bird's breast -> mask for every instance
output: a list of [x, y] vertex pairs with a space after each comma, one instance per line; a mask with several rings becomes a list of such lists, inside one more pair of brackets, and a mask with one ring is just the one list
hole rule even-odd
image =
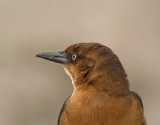
[[[102, 94], [98, 94], [94, 93], [93, 95], [91, 94], [85, 94], [83, 91], [83, 94], [79, 93], [74, 93], [67, 102], [66, 105], [65, 110], [63, 114], [62, 119], [66, 122], [65, 125], [86, 125], [90, 124], [95, 125], [104, 125], [108, 124], [111, 125], [115, 125], [119, 124], [119, 122], [123, 121], [124, 117], [126, 119], [127, 115], [129, 115], [129, 102], [127, 102], [125, 101], [129, 99], [123, 98], [112, 98], [107, 95], [100, 93]], [[125, 124], [123, 125], [127, 125], [129, 124]]]

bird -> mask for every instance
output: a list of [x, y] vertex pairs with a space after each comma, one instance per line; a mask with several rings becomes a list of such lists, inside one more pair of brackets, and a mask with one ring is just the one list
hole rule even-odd
[[119, 59], [115, 53], [108, 47], [99, 43], [89, 42], [84, 42], [78, 43], [73, 44], [68, 47], [63, 51], [57, 51], [43, 52], [36, 55], [36, 56], [44, 59], [62, 64], [63, 67], [71, 79], [74, 89], [70, 97], [68, 97], [64, 103], [60, 112], [58, 120], [57, 125], [147, 125], [144, 115], [144, 110], [142, 101], [140, 96], [135, 92], [130, 90], [129, 86], [129, 82], [127, 78], [127, 75]]

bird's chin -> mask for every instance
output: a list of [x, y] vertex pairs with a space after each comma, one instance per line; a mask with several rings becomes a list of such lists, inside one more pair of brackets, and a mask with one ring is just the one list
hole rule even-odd
[[73, 73], [69, 70], [68, 66], [63, 64], [64, 69], [65, 71], [69, 76], [72, 81], [72, 85], [74, 82], [74, 77]]

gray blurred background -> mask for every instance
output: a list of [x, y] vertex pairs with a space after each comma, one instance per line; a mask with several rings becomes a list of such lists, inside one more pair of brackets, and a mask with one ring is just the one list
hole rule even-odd
[[40, 52], [65, 49], [68, 45], [79, 42], [99, 42], [111, 48], [118, 56], [127, 72], [131, 90], [138, 92], [142, 98], [144, 105], [146, 119], [149, 125], [160, 125], [160, 50], [160, 0], [0, 0], [0, 125], [56, 125], [59, 112], [64, 101], [72, 92], [73, 90], [70, 78], [66, 74], [61, 65], [37, 58], [34, 55]]

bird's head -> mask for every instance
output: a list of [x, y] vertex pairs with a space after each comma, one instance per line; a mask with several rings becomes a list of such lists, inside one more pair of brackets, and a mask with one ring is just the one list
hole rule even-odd
[[55, 62], [60, 63], [62, 64], [66, 72], [70, 77], [72, 81], [74, 88], [85, 88], [94, 87], [98, 90], [107, 91], [111, 90], [109, 89], [120, 88], [117, 86], [121, 86], [121, 88], [127, 88], [128, 90], [128, 83], [127, 76], [117, 56], [113, 53], [111, 49], [105, 46], [98, 43], [78, 43], [70, 46], [65, 50], [64, 51], [50, 52], [46, 52], [38, 54], [35, 56], [42, 58]]

